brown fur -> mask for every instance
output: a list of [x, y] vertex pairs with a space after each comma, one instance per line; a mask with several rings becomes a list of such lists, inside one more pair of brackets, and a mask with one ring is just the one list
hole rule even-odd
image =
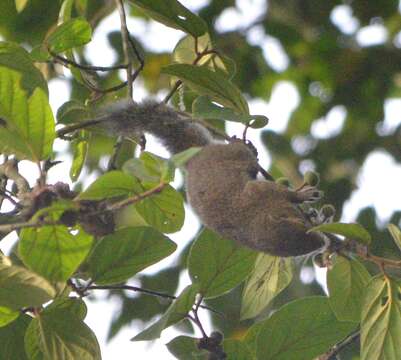
[[229, 144], [212, 144], [205, 147], [199, 154], [192, 158], [187, 166], [187, 190], [189, 202], [206, 226], [215, 231], [224, 237], [233, 239], [242, 244], [256, 250], [283, 257], [307, 254], [321, 248], [324, 244], [323, 238], [317, 233], [305, 233], [312, 225], [308, 218], [299, 208], [299, 203], [312, 199], [316, 191], [310, 187], [300, 192], [293, 191], [274, 182], [263, 180], [256, 180], [257, 168], [257, 160], [255, 156], [243, 142], [234, 142]]
[[272, 181], [255, 179], [258, 172], [257, 158], [247, 145], [240, 141], [234, 141], [228, 144], [216, 143], [206, 129], [192, 120], [189, 116], [179, 112], [165, 105], [151, 102], [141, 104], [129, 103], [118, 103], [101, 118], [104, 127], [114, 134], [124, 134], [148, 132], [160, 138], [165, 146], [174, 153], [184, 150], [192, 146], [203, 146], [203, 149], [187, 163], [187, 193], [190, 204], [206, 226], [224, 237], [232, 239], [252, 249], [283, 257], [304, 255], [323, 247], [324, 241], [320, 234], [306, 232], [312, 225], [309, 219], [300, 208], [299, 203], [314, 200], [320, 195], [316, 188], [308, 187], [300, 191], [293, 191]]

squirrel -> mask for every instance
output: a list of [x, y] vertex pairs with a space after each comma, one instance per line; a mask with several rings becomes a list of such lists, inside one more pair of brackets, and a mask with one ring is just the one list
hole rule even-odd
[[173, 154], [183, 151], [191, 147], [203, 147], [186, 164], [186, 191], [189, 203], [202, 221], [204, 225], [223, 237], [231, 239], [249, 248], [276, 256], [287, 257], [309, 254], [321, 250], [331, 242], [323, 233], [314, 232], [307, 233], [309, 229], [316, 225], [311, 217], [301, 208], [300, 203], [318, 201], [322, 193], [312, 186], [303, 187], [296, 191], [273, 181], [256, 179], [259, 169], [257, 156], [254, 149], [242, 140], [235, 139], [227, 143], [215, 139], [207, 129], [188, 114], [174, 109], [166, 104], [153, 101], [138, 103], [131, 101], [121, 101], [111, 105], [94, 120], [89, 120], [88, 125], [98, 124], [109, 134], [126, 136], [147, 133], [154, 135]]

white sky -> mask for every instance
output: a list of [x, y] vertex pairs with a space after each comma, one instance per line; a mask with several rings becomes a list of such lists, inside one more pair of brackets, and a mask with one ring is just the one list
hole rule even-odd
[[[397, 191], [401, 177], [401, 167], [385, 151], [377, 151], [369, 156], [357, 179], [358, 188], [345, 205], [343, 221], [353, 221], [360, 207], [374, 205], [381, 220], [384, 224], [394, 210], [401, 208], [401, 191]], [[118, 312], [119, 305], [113, 300], [104, 300], [104, 293], [98, 292], [96, 302], [87, 302], [89, 311], [86, 321], [96, 334], [101, 345], [103, 358], [107, 360], [116, 358], [121, 360], [145, 357], [150, 358], [175, 359], [163, 345], [178, 334], [170, 328], [163, 332], [161, 339], [153, 344], [146, 342], [129, 342], [130, 338], [143, 328], [141, 323], [123, 329], [110, 343], [106, 344], [105, 339], [112, 316]], [[262, 99], [255, 99], [250, 102], [251, 113], [268, 115], [270, 121], [268, 128], [278, 132], [284, 132], [292, 111], [296, 108], [299, 102], [299, 96], [295, 87], [290, 82], [280, 82], [275, 87], [269, 103]], [[353, 18], [349, 7], [344, 4], [333, 9], [331, 20], [345, 34], [354, 34], [358, 43], [364, 46], [379, 44], [387, 40], [386, 30], [379, 22], [360, 29], [358, 20]], [[146, 25], [142, 20], [129, 19], [128, 26], [131, 33], [140, 37], [153, 51], [172, 51], [177, 41], [184, 35], [180, 31], [174, 30], [155, 22]], [[237, 0], [238, 9], [232, 8], [225, 10], [215, 24], [220, 31], [233, 30], [246, 27], [256, 19], [265, 11], [265, 0]], [[87, 53], [93, 64], [106, 66], [113, 63], [115, 55], [108, 45], [105, 35], [113, 30], [119, 30], [119, 16], [113, 13], [96, 28], [92, 42], [87, 47]], [[271, 67], [280, 73], [288, 67], [288, 59], [279, 41], [264, 34], [262, 28], [256, 26], [248, 35], [249, 42], [262, 46], [264, 56]], [[312, 127], [312, 134], [318, 138], [325, 139], [341, 131], [346, 116], [344, 107], [336, 106], [326, 117], [315, 122]], [[383, 134], [391, 133], [401, 121], [401, 99], [388, 99], [385, 108], [385, 118], [378, 128], [378, 133]], [[69, 99], [69, 88], [63, 78], [50, 81], [50, 101], [55, 114], [60, 105]], [[182, 248], [185, 244], [199, 228], [199, 222], [189, 208], [183, 230], [170, 236]], [[69, 167], [65, 164], [55, 167], [49, 172], [50, 182], [65, 181], [68, 177]], [[194, 11], [209, 2], [206, 0], [180, 0], [184, 5]], [[37, 169], [26, 161], [22, 171], [33, 182], [37, 176]], [[258, 149], [265, 149], [260, 140], [260, 131], [250, 130], [248, 134]], [[167, 152], [152, 139], [147, 143], [147, 148], [166, 157]], [[235, 123], [228, 123], [228, 133], [240, 135], [242, 127]], [[136, 84], [134, 94], [135, 101], [146, 97], [146, 92]], [[266, 168], [271, 164], [267, 152], [260, 151], [261, 164]], [[147, 274], [156, 271], [172, 261], [173, 257], [146, 270]], [[11, 236], [0, 244], [3, 251], [9, 249], [15, 238]], [[305, 282], [311, 281], [314, 275], [304, 270], [301, 275]], [[186, 274], [180, 280], [180, 290], [190, 282]], [[63, 141], [57, 140], [55, 147], [62, 152], [65, 148]], [[318, 280], [324, 285], [324, 272], [318, 272]], [[202, 315], [208, 329], [207, 315]], [[90, 183], [94, 178], [86, 178], [85, 183]], [[86, 177], [84, 172], [81, 177]]]

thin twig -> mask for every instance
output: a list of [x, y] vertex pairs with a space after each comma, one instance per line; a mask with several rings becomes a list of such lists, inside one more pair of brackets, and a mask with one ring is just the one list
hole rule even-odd
[[112, 66], [102, 66], [86, 65], [77, 63], [74, 61], [59, 55], [53, 52], [49, 49], [48, 50], [48, 51], [52, 56], [54, 58], [60, 62], [64, 65], [70, 65], [79, 69], [86, 71], [96, 71], [105, 72], [122, 69], [127, 69], [128, 65], [127, 64], [123, 64]]
[[347, 346], [356, 340], [360, 337], [360, 330], [357, 331], [353, 333], [345, 339], [332, 347], [329, 351], [322, 355], [318, 357], [318, 360], [335, 360], [337, 355]]
[[134, 42], [130, 36], [129, 35], [128, 40], [135, 55], [139, 63], [139, 66], [132, 75], [132, 82], [134, 82], [135, 81], [137, 77], [143, 69], [145, 64], [144, 61], [136, 47], [135, 43]]
[[[197, 41], [195, 41], [195, 52], [197, 55], [193, 62], [192, 61], [192, 65], [196, 65], [204, 56], [211, 55], [219, 55], [219, 53], [215, 50], [209, 50], [205, 49], [204, 51], [200, 52], [198, 52], [197, 47]], [[167, 103], [182, 84], [181, 80], [176, 81], [176, 82], [171, 90], [164, 99], [162, 102]]]
[[[1, 189], [0, 190], [0, 197], [3, 198], [4, 198], [11, 202], [14, 206], [19, 207], [20, 207], [20, 204], [10, 195], [5, 191]], [[1, 206], [1, 201], [4, 199], [0, 199], [0, 208]]]
[[89, 127], [97, 124], [103, 121], [101, 120], [103, 119], [92, 119], [94, 120], [89, 120], [83, 121], [79, 123], [68, 125], [62, 128], [56, 132], [57, 137], [62, 138], [62, 139], [69, 133]]
[[122, 209], [122, 208], [140, 201], [147, 197], [160, 192], [169, 184], [162, 182], [159, 185], [142, 193], [128, 198], [116, 203], [112, 204], [111, 205], [107, 207], [106, 211], [114, 211]]
[[176, 82], [171, 90], [166, 96], [163, 101], [164, 103], [168, 103], [168, 102], [174, 94], [178, 89], [181, 86], [182, 82], [181, 80], [176, 81]]
[[122, 0], [115, 0], [118, 11], [119, 12], [121, 28], [121, 33], [122, 43], [123, 47], [124, 59], [127, 64], [127, 95], [131, 100], [133, 96], [133, 83], [132, 64], [129, 53], [129, 44], [130, 46], [129, 33], [126, 21], [126, 16]]
[[20, 222], [0, 225], [0, 232], [3, 233], [10, 233], [10, 232], [24, 228], [33, 228], [45, 226], [52, 226], [61, 225], [61, 222], [57, 221], [28, 221], [24, 222]]
[[[127, 206], [143, 200], [143, 199], [159, 192], [168, 184], [166, 183], [162, 183], [157, 186], [142, 193], [128, 198], [121, 201], [113, 204], [109, 206], [105, 209], [94, 211], [85, 215], [90, 216], [94, 216], [102, 214], [106, 212], [111, 212], [119, 210]], [[33, 221], [19, 222], [15, 223], [0, 225], [0, 232], [9, 232], [23, 228], [28, 228], [46, 226], [51, 226], [64, 225], [59, 221], [46, 221], [40, 219]]]
[[401, 260], [394, 260], [381, 257], [377, 256], [367, 253], [368, 254], [363, 254], [362, 252], [358, 252], [357, 255], [359, 256], [363, 259], [374, 263], [382, 270], [383, 270], [387, 267], [396, 268], [401, 268]]
[[[177, 299], [176, 296], [165, 293], [147, 289], [135, 286], [127, 285], [91, 285], [89, 286], [80, 288], [75, 286], [73, 287], [75, 292], [76, 290], [78, 294], [82, 294], [89, 290], [128, 290], [138, 292], [149, 295], [168, 299], [173, 300]], [[208, 310], [217, 314], [221, 314], [219, 312], [205, 305], [200, 304], [199, 307]]]

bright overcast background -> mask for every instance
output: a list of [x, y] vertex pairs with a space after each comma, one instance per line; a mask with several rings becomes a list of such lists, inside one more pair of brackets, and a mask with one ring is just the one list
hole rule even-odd
[[[379, 150], [370, 154], [360, 172], [357, 182], [357, 189], [345, 204], [342, 221], [354, 221], [360, 208], [373, 205], [377, 212], [381, 225], [385, 225], [393, 211], [401, 208], [401, 191], [396, 191], [400, 188], [401, 168], [389, 154]], [[106, 339], [109, 326], [113, 315], [118, 313], [120, 305], [118, 300], [104, 298], [106, 293], [96, 292], [96, 301], [86, 301], [88, 306], [87, 323], [97, 335], [102, 351], [103, 359], [141, 359], [145, 357], [152, 359], [175, 359], [168, 351], [164, 344], [178, 334], [172, 329], [166, 329], [159, 340], [153, 343], [145, 342], [130, 342], [129, 340], [145, 326], [139, 322], [134, 323], [120, 331], [114, 339], [107, 343]], [[285, 131], [291, 113], [299, 104], [299, 98], [296, 88], [289, 82], [282, 81], [275, 86], [269, 103], [262, 99], [255, 99], [250, 102], [251, 113], [264, 114], [270, 118], [269, 129], [279, 132]], [[360, 46], [370, 46], [382, 43], [388, 39], [385, 27], [376, 22], [361, 28], [357, 19], [353, 18], [350, 7], [346, 5], [339, 5], [331, 12], [331, 21], [345, 34], [354, 35]], [[147, 23], [143, 20], [129, 18], [127, 27], [134, 36], [141, 38], [142, 42], [154, 52], [172, 51], [176, 43], [185, 34], [155, 22]], [[236, 0], [236, 7], [226, 9], [217, 20], [217, 30], [222, 32], [246, 27], [264, 13], [267, 5], [265, 0]], [[120, 29], [119, 15], [114, 13], [101, 22], [94, 33], [92, 42], [86, 47], [87, 55], [93, 64], [106, 66], [114, 63], [115, 54], [108, 46], [106, 35], [111, 31]], [[288, 65], [288, 59], [278, 40], [264, 34], [263, 27], [255, 26], [248, 34], [249, 42], [262, 47], [264, 56], [271, 67], [279, 72], [284, 71]], [[327, 116], [314, 123], [311, 134], [319, 138], [328, 138], [335, 135], [341, 130], [346, 116], [344, 108], [336, 105]], [[385, 134], [394, 130], [401, 121], [401, 99], [388, 99], [385, 105], [385, 117], [377, 128], [378, 134]], [[184, 227], [180, 232], [170, 236], [181, 250], [201, 226], [195, 215], [187, 208]], [[49, 82], [50, 101], [54, 112], [69, 98], [70, 89], [67, 81], [60, 78]], [[50, 184], [68, 179], [68, 165], [69, 155], [63, 154], [64, 165], [54, 167], [49, 173]], [[260, 140], [260, 131], [252, 130], [248, 133], [250, 139], [259, 150], [261, 163], [266, 169], [270, 164], [269, 154], [260, 150], [265, 148]], [[182, 4], [195, 12], [208, 3], [208, 0], [179, 0]], [[37, 177], [36, 168], [24, 160], [21, 170], [33, 183]], [[147, 144], [148, 149], [163, 156], [168, 156], [167, 152], [157, 144], [156, 140], [150, 139]], [[140, 83], [136, 82], [134, 88], [134, 100], [139, 101], [148, 96]], [[11, 235], [1, 243], [1, 250], [8, 252], [16, 238]], [[148, 273], [156, 272], [174, 259], [167, 259], [145, 271]], [[228, 133], [240, 135], [241, 128], [236, 123], [228, 123]], [[183, 274], [180, 280], [179, 291], [189, 283], [188, 274]], [[67, 145], [60, 140], [56, 140], [56, 151], [64, 151]], [[312, 281], [314, 274], [301, 272], [302, 281]], [[85, 179], [85, 186], [94, 180], [83, 171], [80, 179]], [[207, 313], [201, 313], [201, 318], [209, 331]], [[324, 287], [324, 272], [318, 271], [318, 280]], [[396, 40], [396, 46], [401, 48], [401, 33]], [[177, 185], [182, 182], [182, 177], [178, 176]], [[309, 168], [305, 162], [303, 171]], [[128, 282], [135, 285], [135, 279]], [[293, 147], [298, 146], [294, 140]], [[65, 77], [71, 76], [66, 72]]]

